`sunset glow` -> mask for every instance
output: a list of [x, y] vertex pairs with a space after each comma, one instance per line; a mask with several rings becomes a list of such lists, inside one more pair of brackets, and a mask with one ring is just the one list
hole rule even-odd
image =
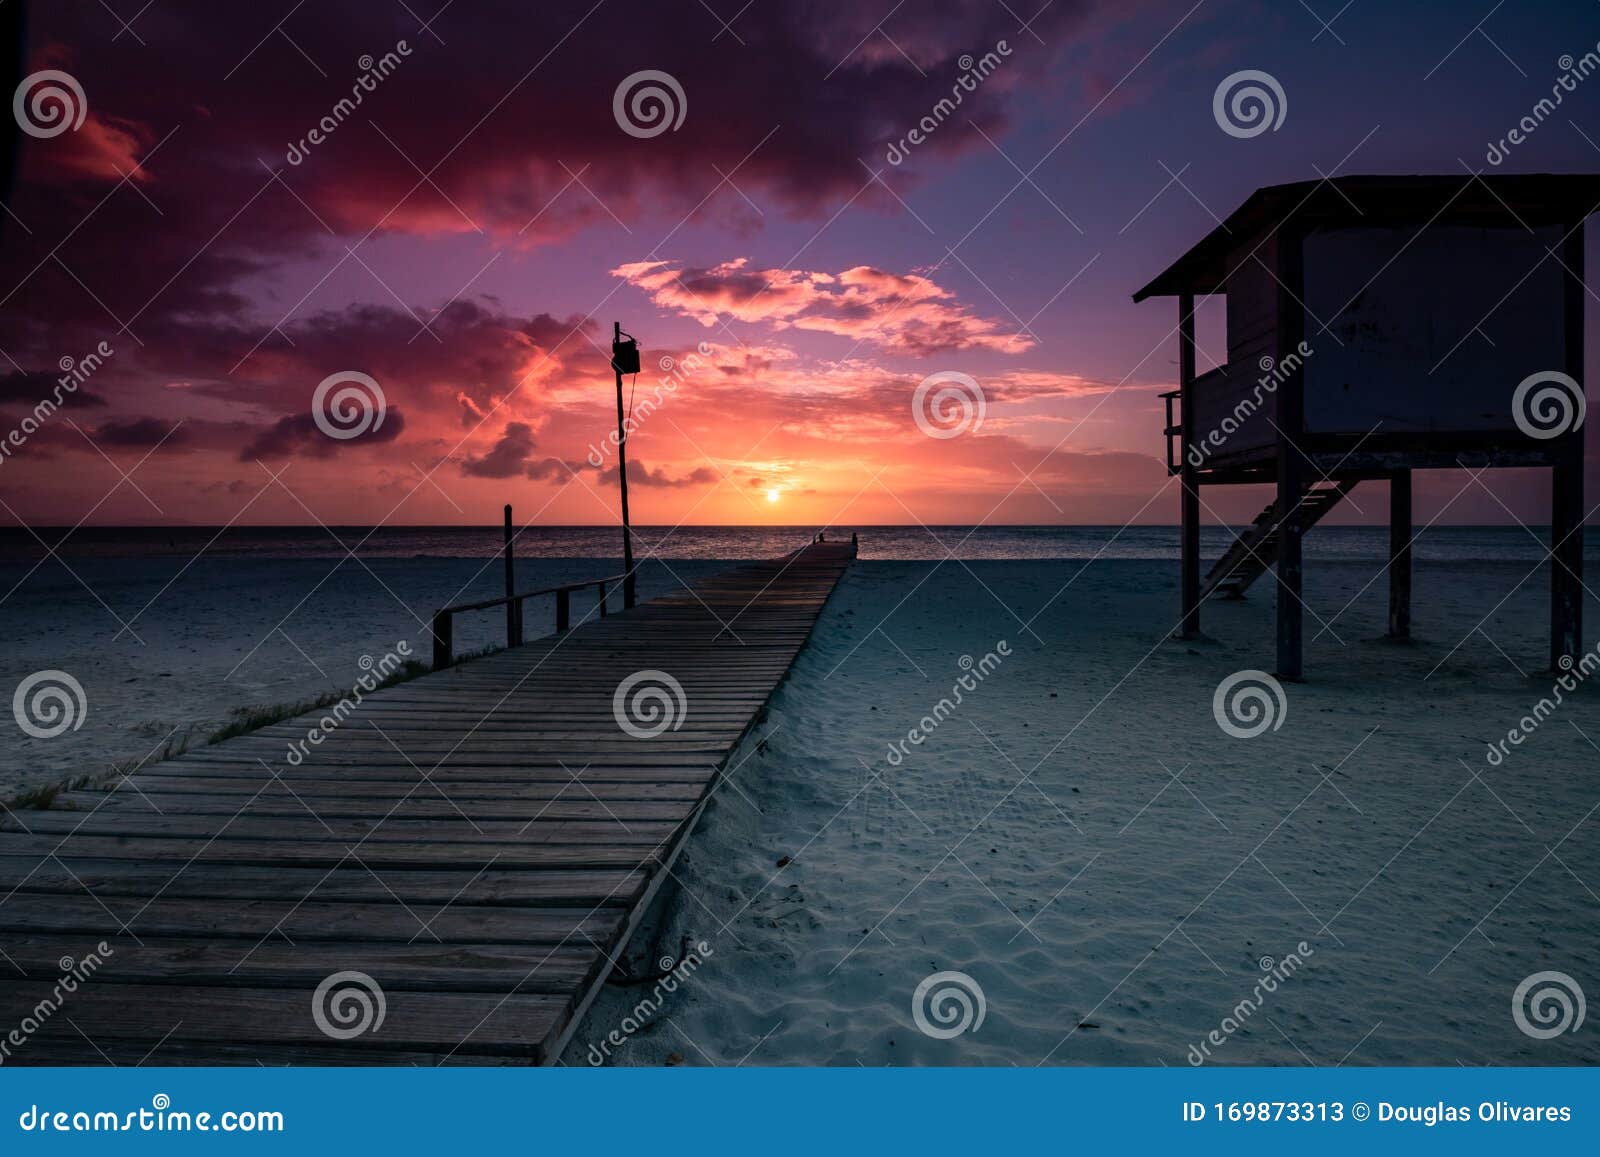
[[[1423, 80], [1406, 46], [1438, 41], [1442, 57], [1462, 35], [1399, 14], [1368, 51], [1367, 83], [1350, 90], [1340, 45], [1290, 11], [1273, 15], [1273, 72], [1296, 79], [1284, 130], [1239, 140], [1213, 122], [1212, 93], [1222, 75], [1246, 66], [1213, 10], [1157, 0], [1133, 5], [1048, 4], [1022, 34], [1001, 3], [957, 4], [933, 23], [902, 12], [891, 48], [864, 9], [793, 21], [761, 4], [740, 15], [743, 49], [699, 11], [640, 10], [623, 45], [603, 21], [528, 11], [513, 35], [488, 11], [451, 10], [448, 46], [418, 28], [403, 4], [320, 28], [316, 69], [282, 36], [262, 37], [248, 11], [214, 6], [136, 52], [104, 35], [98, 6], [38, 6], [26, 63], [92, 78], [82, 130], [23, 141], [0, 271], [0, 405], [12, 423], [103, 343], [110, 349], [46, 424], [4, 460], [6, 502], [16, 520], [37, 523], [490, 523], [508, 500], [542, 523], [612, 523], [619, 515], [615, 398], [609, 348], [614, 322], [640, 341], [626, 450], [633, 519], [646, 523], [1162, 523], [1176, 518], [1163, 459], [1163, 401], [1177, 374], [1171, 303], [1134, 306], [1128, 295], [1260, 185], [1341, 171], [1453, 171], [1482, 152], [1481, 125], [1508, 119], [1474, 71], [1505, 62], [1476, 40]], [[680, 125], [657, 136], [625, 132], [612, 112], [618, 80], [672, 57], [688, 103]], [[319, 382], [364, 374], [382, 391], [383, 420], [346, 439], [327, 436], [312, 413]], [[1537, 517], [1543, 483], [1508, 472], [1495, 499], [1475, 488], [1448, 504], [1447, 523]], [[923, 144], [906, 143], [972, 50], [1006, 41], [981, 83]], [[1530, 171], [1594, 167], [1590, 144], [1562, 125], [1521, 145], [1513, 163]], [[1516, 59], [1553, 59], [1571, 46], [1563, 28], [1531, 21], [1496, 31]], [[350, 89], [347, 64], [390, 44], [387, 72], [350, 115], [328, 112]], [[980, 405], [919, 413], [918, 386], [953, 373], [977, 383]], [[1200, 312], [1201, 371], [1222, 355], [1223, 318], [1214, 301]], [[1206, 520], [1249, 520], [1261, 496], [1243, 488], [1220, 495]], [[1441, 512], [1454, 489], [1421, 478], [1419, 515]], [[781, 108], [764, 101], [774, 53], [786, 62]], [[1600, 90], [1583, 89], [1564, 109], [1580, 119]], [[561, 45], [529, 74], [528, 45]]]

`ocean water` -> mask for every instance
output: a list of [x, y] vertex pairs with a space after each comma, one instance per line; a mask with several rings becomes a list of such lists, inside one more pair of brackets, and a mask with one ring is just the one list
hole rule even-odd
[[[344, 557], [348, 549], [362, 559], [488, 558], [501, 550], [501, 527], [384, 527], [78, 528], [0, 529], [0, 562], [32, 563], [47, 555], [41, 539], [64, 560], [93, 558], [238, 557], [299, 559]], [[1180, 548], [1177, 526], [865, 526], [828, 528], [829, 538], [859, 534], [861, 558], [878, 560], [1007, 559], [1176, 559]], [[673, 559], [727, 560], [774, 557], [806, 544], [814, 530], [798, 526], [635, 527], [637, 555]], [[1413, 550], [1424, 561], [1540, 561], [1547, 550], [1548, 528], [1511, 526], [1440, 526], [1422, 530]], [[551, 559], [603, 559], [620, 557], [620, 531], [615, 527], [525, 527], [517, 539], [516, 552], [520, 557]], [[1381, 561], [1387, 554], [1387, 529], [1380, 526], [1322, 526], [1307, 536], [1304, 549], [1309, 558]], [[1221, 526], [1202, 529], [1202, 557], [1215, 558], [1229, 545], [1234, 532]], [[1600, 532], [1587, 535], [1585, 557], [1600, 560]]]

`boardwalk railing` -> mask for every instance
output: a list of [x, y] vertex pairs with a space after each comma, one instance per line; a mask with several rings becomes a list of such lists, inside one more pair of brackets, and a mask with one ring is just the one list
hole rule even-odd
[[438, 670], [451, 666], [454, 660], [453, 631], [453, 617], [457, 614], [508, 606], [507, 646], [520, 646], [523, 641], [523, 604], [527, 599], [549, 595], [555, 595], [555, 632], [560, 633], [570, 629], [570, 596], [573, 591], [595, 588], [600, 618], [607, 615], [608, 588], [622, 584], [626, 576], [621, 573], [595, 579], [587, 579], [572, 583], [515, 593], [508, 596], [468, 603], [453, 604], [436, 611], [432, 619], [433, 653], [433, 669]]
[[[555, 595], [555, 631], [560, 634], [570, 629], [570, 592], [592, 588], [596, 590], [599, 617], [607, 617], [608, 586], [624, 585], [628, 575], [624, 573], [506, 595], [498, 598], [451, 605], [436, 611], [432, 619], [433, 669], [441, 670], [454, 664], [453, 615], [507, 606], [507, 646], [520, 646], [524, 641], [522, 604], [527, 599], [549, 595]], [[509, 505], [506, 509], [507, 553], [513, 540]], [[813, 544], [826, 542], [825, 531], [818, 531], [811, 540]], [[858, 548], [857, 534], [852, 533], [850, 540], [852, 558]], [[510, 571], [506, 584], [510, 585]]]

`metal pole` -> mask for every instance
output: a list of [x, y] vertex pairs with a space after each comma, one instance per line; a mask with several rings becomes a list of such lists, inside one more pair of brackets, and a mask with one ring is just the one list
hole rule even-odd
[[[624, 552], [623, 602], [625, 610], [635, 607], [636, 594], [628, 499], [625, 452], [626, 435], [622, 372], [614, 363], [616, 390], [618, 433], [618, 461]], [[621, 341], [620, 323], [614, 323], [614, 351]]]

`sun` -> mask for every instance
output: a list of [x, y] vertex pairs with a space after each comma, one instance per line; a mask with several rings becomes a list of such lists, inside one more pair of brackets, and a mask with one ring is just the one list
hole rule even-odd
[[769, 503], [776, 503], [780, 497], [780, 491], [777, 489], [768, 489], [766, 493], [766, 498]]

